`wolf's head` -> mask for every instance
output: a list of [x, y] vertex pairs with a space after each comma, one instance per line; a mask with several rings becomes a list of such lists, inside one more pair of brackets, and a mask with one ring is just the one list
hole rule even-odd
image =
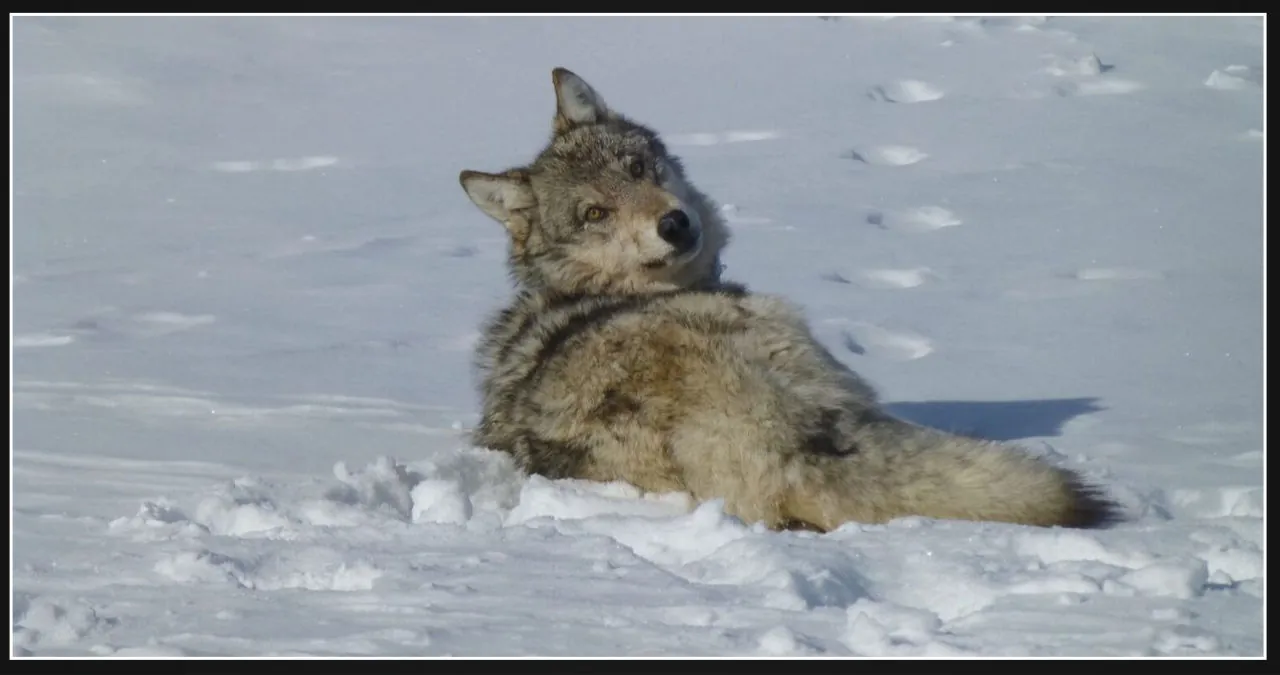
[[551, 141], [530, 165], [495, 174], [463, 170], [459, 180], [471, 200], [484, 212], [504, 225], [510, 236], [510, 268], [517, 282], [528, 288], [564, 293], [634, 294], [693, 287], [714, 282], [718, 273], [718, 255], [728, 240], [728, 231], [710, 200], [687, 181], [679, 159], [669, 154], [655, 132], [612, 111], [585, 81], [566, 69], [556, 68], [552, 74], [557, 101]]

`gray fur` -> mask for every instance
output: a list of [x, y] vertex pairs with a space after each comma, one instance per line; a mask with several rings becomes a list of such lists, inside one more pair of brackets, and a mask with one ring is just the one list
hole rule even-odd
[[[510, 236], [508, 267], [517, 287], [514, 299], [486, 324], [475, 361], [483, 400], [483, 416], [473, 440], [479, 445], [511, 453], [525, 470], [551, 477], [629, 482], [647, 491], [689, 491], [697, 500], [724, 499], [727, 511], [747, 521], [825, 531], [849, 521], [872, 523], [909, 515], [1080, 527], [1102, 526], [1117, 518], [1117, 507], [1073, 473], [1038, 460], [1015, 448], [951, 435], [898, 420], [880, 408], [873, 388], [829, 353], [811, 333], [799, 310], [779, 298], [757, 294], [719, 278], [719, 255], [730, 235], [713, 202], [690, 183], [682, 166], [653, 131], [612, 111], [585, 81], [562, 68], [553, 72], [557, 103], [551, 141], [529, 165], [494, 174], [465, 171], [459, 180], [484, 213], [504, 224]], [[674, 208], [685, 211], [701, 239], [696, 252], [679, 257], [656, 233], [658, 219]]]

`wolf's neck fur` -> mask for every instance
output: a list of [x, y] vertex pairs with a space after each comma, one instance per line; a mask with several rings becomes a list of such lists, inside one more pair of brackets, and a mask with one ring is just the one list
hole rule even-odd
[[517, 297], [528, 299], [536, 299], [547, 304], [559, 304], [590, 298], [626, 300], [655, 296], [661, 296], [688, 291], [713, 292], [725, 290], [731, 290], [739, 294], [746, 289], [739, 284], [722, 280], [720, 274], [724, 267], [720, 262], [718, 255], [707, 274], [689, 283], [672, 287], [656, 287], [650, 290], [638, 291], [567, 289], [545, 284], [523, 282], [517, 279], [516, 292]]

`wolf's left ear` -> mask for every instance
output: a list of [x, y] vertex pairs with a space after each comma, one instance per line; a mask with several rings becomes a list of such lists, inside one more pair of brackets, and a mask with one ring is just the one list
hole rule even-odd
[[517, 170], [509, 171], [502, 174], [494, 174], [465, 170], [460, 173], [459, 181], [469, 198], [485, 213], [501, 223], [514, 234], [527, 225], [526, 219], [518, 214], [518, 211], [535, 206], [537, 203], [526, 173]]
[[579, 76], [564, 68], [556, 68], [551, 72], [557, 100], [557, 109], [554, 121], [555, 133], [561, 133], [579, 125], [599, 123], [613, 116], [599, 94]]

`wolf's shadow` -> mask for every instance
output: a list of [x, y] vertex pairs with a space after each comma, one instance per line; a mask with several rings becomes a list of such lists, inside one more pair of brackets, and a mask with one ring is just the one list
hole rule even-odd
[[1065, 423], [1074, 417], [1104, 410], [1095, 397], [1059, 399], [995, 401], [930, 401], [886, 403], [885, 407], [890, 413], [905, 420], [951, 433], [994, 441], [1012, 441], [1025, 438], [1059, 436]]

